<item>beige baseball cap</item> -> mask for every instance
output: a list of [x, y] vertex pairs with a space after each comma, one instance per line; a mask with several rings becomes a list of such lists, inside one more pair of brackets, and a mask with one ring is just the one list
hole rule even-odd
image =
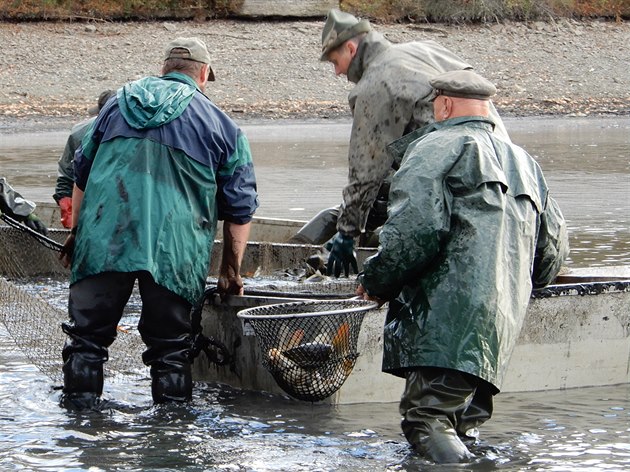
[[181, 59], [194, 61], [209, 65], [208, 76], [208, 81], [215, 81], [214, 73], [210, 65], [210, 56], [207, 48], [204, 42], [198, 38], [194, 37], [187, 38], [181, 37], [168, 43], [164, 56], [164, 60], [173, 59]]

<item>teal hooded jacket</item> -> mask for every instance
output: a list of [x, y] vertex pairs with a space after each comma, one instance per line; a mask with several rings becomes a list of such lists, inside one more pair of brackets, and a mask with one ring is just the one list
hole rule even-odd
[[389, 146], [395, 153], [406, 152], [399, 169], [393, 178], [389, 197], [388, 218], [380, 234], [380, 246], [377, 254], [366, 261], [360, 280], [369, 295], [391, 300], [384, 330], [383, 371], [403, 376], [404, 370], [426, 366], [454, 369], [480, 377], [500, 389], [508, 363], [522, 326], [533, 286], [544, 286], [554, 279], [568, 253], [568, 239], [564, 219], [555, 201], [551, 198], [541, 168], [524, 150], [492, 133], [494, 123], [482, 117], [463, 117], [435, 123]]
[[181, 73], [170, 73], [163, 77], [147, 77], [128, 84], [118, 90], [116, 99], [108, 102], [84, 138], [74, 160], [75, 183], [85, 192], [78, 223], [78, 231], [72, 266], [71, 283], [102, 272], [149, 271], [156, 282], [193, 303], [203, 294], [217, 222], [222, 219], [242, 224], [250, 221], [258, 205], [255, 176], [249, 144], [245, 136], [234, 122], [203, 95], [191, 78]]

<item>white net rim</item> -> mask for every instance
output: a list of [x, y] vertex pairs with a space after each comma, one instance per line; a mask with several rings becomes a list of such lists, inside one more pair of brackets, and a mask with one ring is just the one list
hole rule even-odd
[[[265, 305], [242, 310], [237, 313], [237, 317], [248, 320], [260, 320], [265, 319], [269, 320], [278, 319], [301, 318], [362, 313], [369, 311], [378, 307], [378, 303], [373, 301], [356, 299], [348, 300], [320, 300], [293, 302]], [[348, 307], [334, 310], [283, 313], [279, 314], [257, 314], [260, 312], [267, 312], [275, 310], [284, 311], [293, 307], [315, 306], [318, 305], [330, 305], [331, 303], [348, 304]]]

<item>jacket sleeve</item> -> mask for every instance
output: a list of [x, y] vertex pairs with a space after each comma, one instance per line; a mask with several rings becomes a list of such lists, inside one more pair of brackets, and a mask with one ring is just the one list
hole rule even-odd
[[218, 187], [217, 201], [218, 205], [218, 216], [220, 220], [224, 220], [239, 224], [248, 223], [252, 218], [258, 206], [257, 186], [249, 143], [245, 135], [239, 132], [234, 153], [230, 156], [225, 164], [219, 168], [217, 177]]
[[558, 274], [569, 253], [569, 248], [568, 235], [564, 218], [556, 201], [552, 198], [548, 197], [547, 204], [544, 211], [540, 216], [540, 224], [537, 241], [532, 274], [532, 281], [534, 288], [544, 287], [552, 282]]
[[71, 133], [67, 140], [64, 150], [58, 162], [58, 175], [56, 183], [54, 198], [57, 203], [62, 197], [72, 197], [72, 191], [74, 184], [74, 175], [73, 166], [74, 154], [81, 143], [80, 138]]
[[385, 299], [391, 299], [398, 295], [404, 284], [431, 264], [440, 252], [450, 227], [452, 197], [444, 182], [448, 170], [459, 154], [458, 150], [454, 149], [447, 156], [436, 152], [435, 145], [416, 147], [405, 161], [393, 179], [389, 203], [388, 219], [380, 234], [380, 246], [378, 252], [364, 263], [364, 270], [359, 280], [370, 295]]

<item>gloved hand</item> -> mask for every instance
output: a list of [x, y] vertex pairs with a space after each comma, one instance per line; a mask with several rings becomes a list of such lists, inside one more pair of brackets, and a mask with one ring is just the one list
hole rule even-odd
[[70, 267], [72, 260], [75, 244], [76, 235], [77, 227], [72, 228], [70, 235], [66, 239], [58, 257], [64, 267], [66, 268]]
[[30, 213], [25, 219], [22, 219], [22, 221], [26, 226], [43, 235], [46, 236], [48, 235], [48, 231], [46, 227], [43, 223], [34, 213]]
[[330, 251], [327, 264], [327, 275], [334, 275], [337, 279], [340, 275], [343, 267], [346, 278], [349, 274], [351, 265], [354, 272], [358, 274], [358, 266], [354, 249], [354, 238], [350, 236], [338, 232], [331, 240], [326, 243], [325, 248]]
[[62, 197], [58, 202], [61, 212], [61, 221], [62, 225], [66, 228], [72, 228], [72, 197]]

